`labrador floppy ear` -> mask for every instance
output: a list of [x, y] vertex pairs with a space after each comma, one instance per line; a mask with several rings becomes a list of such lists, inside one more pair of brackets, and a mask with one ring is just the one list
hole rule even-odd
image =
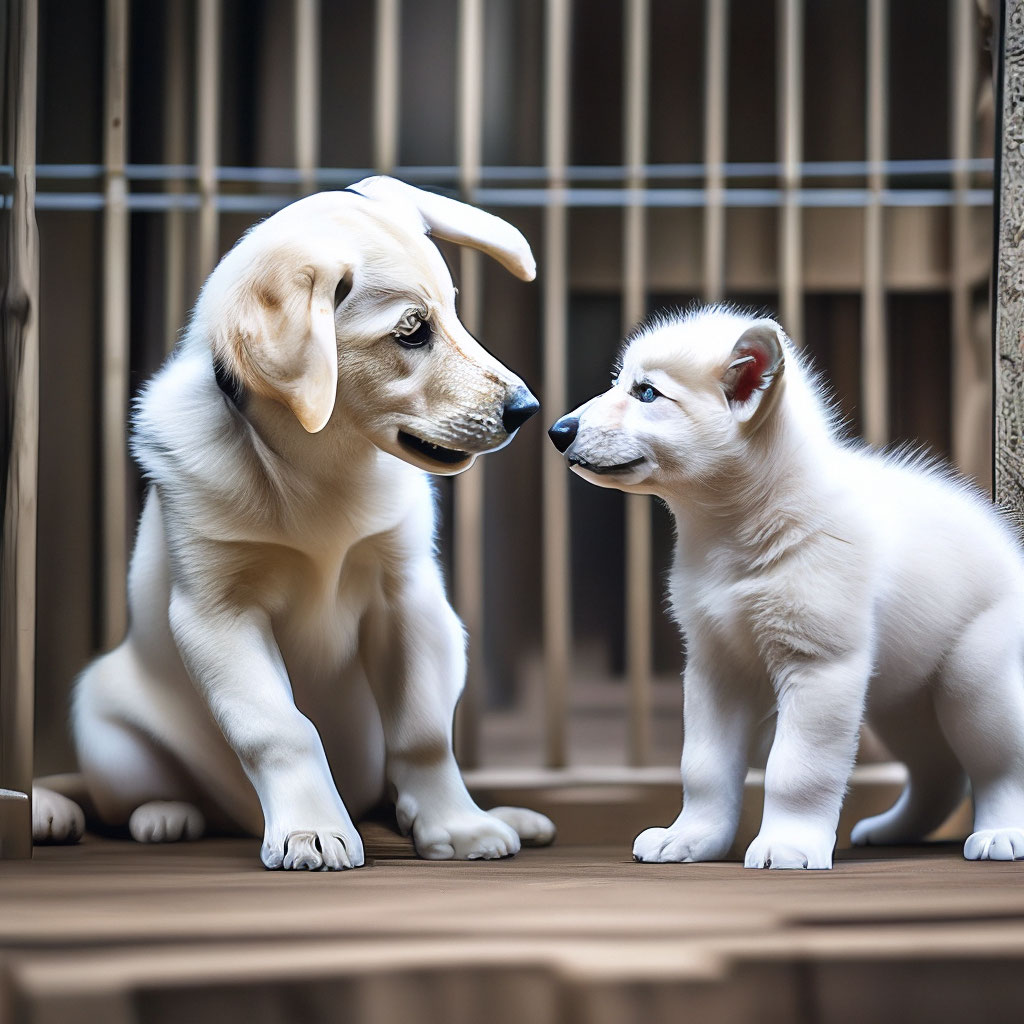
[[773, 321], [764, 320], [748, 328], [734, 345], [729, 362], [721, 378], [721, 384], [731, 409], [747, 433], [754, 433], [764, 421], [777, 401], [782, 389], [785, 358], [780, 336], [781, 329]]
[[327, 272], [323, 267], [302, 266], [297, 272], [285, 261], [274, 261], [239, 282], [221, 315], [214, 354], [236, 374], [244, 386], [289, 407], [306, 431], [315, 434], [326, 425], [334, 409], [338, 382], [338, 366], [335, 309], [351, 288], [352, 270], [347, 265]]
[[480, 250], [495, 259], [515, 276], [524, 281], [532, 281], [536, 275], [536, 264], [529, 244], [519, 230], [500, 218], [465, 203], [419, 189], [404, 182], [385, 176], [373, 176], [351, 186], [351, 190], [375, 199], [396, 199], [410, 204], [415, 208], [431, 236]]

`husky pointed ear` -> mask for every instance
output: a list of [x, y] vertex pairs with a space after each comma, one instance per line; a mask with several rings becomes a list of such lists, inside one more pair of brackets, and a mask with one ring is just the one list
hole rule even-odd
[[785, 359], [781, 338], [781, 328], [771, 320], [763, 320], [748, 328], [741, 336], [732, 350], [728, 364], [721, 377], [721, 385], [734, 415], [748, 433], [753, 433], [764, 421], [777, 401], [782, 389]]
[[217, 329], [214, 355], [248, 388], [289, 407], [305, 430], [314, 434], [325, 427], [334, 409], [338, 382], [338, 364], [335, 311], [351, 289], [352, 269], [347, 265], [332, 269], [276, 259], [240, 281], [222, 311]]
[[500, 218], [467, 204], [419, 189], [393, 178], [376, 175], [351, 186], [351, 190], [371, 198], [404, 202], [413, 205], [431, 236], [480, 250], [495, 259], [514, 275], [523, 281], [532, 281], [536, 275], [536, 264], [529, 244], [519, 230]]

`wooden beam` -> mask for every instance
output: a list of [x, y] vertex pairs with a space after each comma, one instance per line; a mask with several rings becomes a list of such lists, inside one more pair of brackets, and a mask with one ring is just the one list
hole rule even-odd
[[1024, 286], [1024, 229], [1024, 150], [1024, 0], [1005, 0], [999, 50], [1000, 67], [997, 84], [998, 139], [996, 156], [999, 168], [995, 215], [996, 260], [994, 316], [996, 367], [995, 377], [994, 474], [996, 500], [1013, 514], [1019, 529], [1024, 525], [1024, 447], [1021, 440], [1024, 427]]
[[35, 170], [38, 14], [36, 0], [11, 0], [7, 7], [6, 152], [12, 160], [14, 179], [6, 242], [6, 277], [2, 299], [4, 367], [4, 443], [6, 460], [3, 501], [3, 541], [0, 555], [0, 859], [31, 857], [31, 815], [29, 798], [33, 772], [38, 434], [39, 415], [38, 238], [35, 217]]

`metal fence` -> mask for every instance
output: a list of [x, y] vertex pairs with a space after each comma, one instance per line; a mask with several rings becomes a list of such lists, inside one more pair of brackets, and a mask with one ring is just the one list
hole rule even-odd
[[[981, 37], [975, 0], [899, 0], [670, 3], [666, 0], [435, 0], [334, 4], [313, 0], [139, 2], [108, 0], [83, 5], [101, 20], [79, 42], [102, 70], [101, 114], [80, 129], [100, 131], [102, 145], [51, 145], [34, 169], [45, 252], [76, 219], [99, 218], [100, 233], [80, 247], [98, 300], [96, 329], [77, 332], [95, 351], [98, 404], [70, 429], [95, 432], [96, 522], [74, 542], [97, 551], [95, 609], [77, 647], [114, 645], [126, 628], [125, 576], [135, 501], [124, 441], [130, 391], [174, 340], [202, 280], [245, 224], [306, 193], [383, 171], [493, 209], [521, 225], [539, 253], [539, 292], [513, 329], [502, 329], [498, 285], [475, 252], [461, 252], [458, 264], [461, 318], [513, 367], [534, 366], [547, 421], [574, 405], [597, 358], [576, 337], [599, 320], [608, 332], [600, 352], [661, 300], [738, 298], [774, 308], [798, 343], [824, 324], [832, 340], [816, 352], [839, 377], [845, 409], [868, 441], [883, 445], [915, 428], [902, 407], [936, 409], [944, 424], [936, 443], [987, 486], [990, 476], [990, 343], [986, 315], [991, 230], [991, 113], [985, 115]], [[663, 515], [643, 496], [581, 496], [538, 430], [502, 468], [475, 467], [444, 493], [453, 600], [472, 637], [469, 679], [457, 731], [463, 764], [510, 763], [558, 768], [596, 758], [636, 767], [678, 756], [678, 694], [664, 743], [654, 735], [664, 678], [678, 678], [679, 653], [657, 656], [659, 633], [671, 636], [660, 606], [660, 566], [669, 537]], [[79, 649], [50, 657], [61, 626], [40, 603], [40, 727], [61, 734], [69, 662], [89, 653]], [[573, 502], [592, 500], [600, 523], [623, 532], [598, 552], [610, 561], [605, 583], [580, 580]], [[573, 612], [593, 600], [621, 620], [622, 652], [594, 662]], [[827, 84], [837, 42], [858, 86], [842, 102], [842, 130], [831, 134]], [[493, 575], [522, 557], [523, 543], [536, 553], [535, 576], [496, 611]], [[945, 129], [919, 133], [893, 83], [908, 83], [908, 64], [941, 110], [916, 119]], [[524, 476], [518, 512], [528, 526], [510, 542], [494, 524], [508, 497], [508, 465]], [[64, 89], [53, 52], [40, 66], [41, 111], [59, 123], [52, 90]], [[575, 716], [591, 713], [607, 723], [583, 743], [572, 743]], [[41, 3], [43, 40], [59, 38], [59, 4]], [[435, 105], [437, 147], [418, 122], [427, 103]], [[349, 166], [328, 166], [327, 149], [364, 155]], [[260, 120], [260, 145], [242, 144], [245, 118]], [[930, 296], [927, 317], [899, 303], [907, 296]], [[756, 160], [742, 133], [769, 140]], [[57, 530], [75, 530], [58, 511], [43, 518]], [[337, 142], [339, 106], [352, 144]], [[43, 351], [68, 343], [45, 331]], [[248, 161], [225, 163], [227, 142]], [[161, 339], [147, 347], [133, 337], [139, 330]], [[63, 767], [57, 739], [47, 768]], [[447, 145], [450, 162], [429, 160]], [[9, 152], [3, 180], [14, 180]]]

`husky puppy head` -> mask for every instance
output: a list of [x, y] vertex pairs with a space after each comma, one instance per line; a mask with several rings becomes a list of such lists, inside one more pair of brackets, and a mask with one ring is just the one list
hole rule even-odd
[[783, 391], [787, 341], [781, 327], [771, 319], [754, 319], [718, 306], [677, 317], [659, 318], [638, 328], [626, 343], [618, 373], [611, 388], [559, 419], [548, 431], [553, 443], [565, 456], [571, 470], [595, 484], [638, 493], [677, 494], [699, 484], [711, 485], [742, 458], [751, 438], [763, 430]]
[[502, 447], [539, 406], [523, 382], [485, 350], [459, 322], [450, 272], [429, 235], [467, 245], [493, 256], [521, 280], [533, 280], [536, 267], [528, 244], [516, 228], [490, 214], [389, 178], [374, 177], [341, 192], [322, 193], [297, 201], [252, 229], [222, 260], [204, 287], [195, 317], [212, 341], [215, 365], [241, 393], [254, 392], [288, 407], [306, 431], [356, 430], [379, 448], [432, 473], [453, 474], [466, 469], [479, 454]]

